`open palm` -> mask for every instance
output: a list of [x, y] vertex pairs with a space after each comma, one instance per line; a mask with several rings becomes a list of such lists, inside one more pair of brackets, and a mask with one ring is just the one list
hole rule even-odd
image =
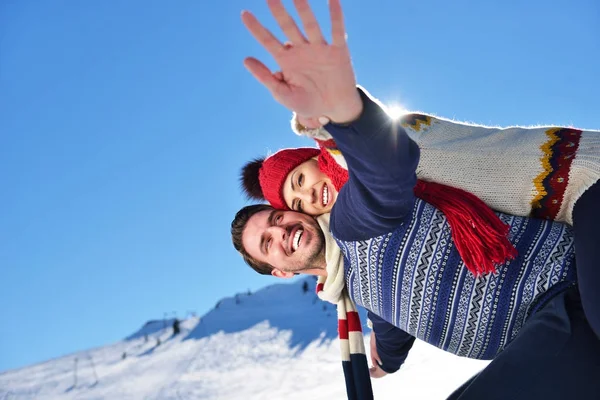
[[294, 2], [303, 24], [306, 36], [300, 30], [279, 0], [267, 0], [270, 10], [290, 42], [284, 45], [249, 12], [242, 13], [242, 19], [247, 28], [261, 45], [273, 56], [282, 71], [273, 73], [260, 61], [250, 57], [243, 62], [253, 76], [267, 88], [278, 102], [305, 118], [316, 118], [324, 116], [336, 122], [347, 122], [357, 117], [363, 107], [356, 89], [356, 83], [345, 36], [342, 11], [338, 0], [330, 0], [330, 9], [332, 28], [332, 44], [327, 43], [322, 34], [318, 24], [306, 0], [295, 0]]

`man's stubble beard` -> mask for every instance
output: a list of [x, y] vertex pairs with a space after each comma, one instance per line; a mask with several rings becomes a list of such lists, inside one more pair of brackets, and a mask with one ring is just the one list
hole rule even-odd
[[316, 225], [310, 226], [313, 228], [314, 238], [318, 240], [319, 244], [318, 248], [316, 248], [314, 253], [309, 257], [305, 263], [305, 266], [297, 271], [295, 272], [300, 272], [313, 269], [319, 269], [324, 270], [326, 269], [325, 248], [325, 237], [323, 232], [319, 225], [315, 224]]

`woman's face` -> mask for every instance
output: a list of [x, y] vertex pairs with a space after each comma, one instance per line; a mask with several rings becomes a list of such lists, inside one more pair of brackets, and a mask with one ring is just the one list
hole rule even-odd
[[338, 193], [328, 177], [319, 169], [317, 160], [311, 159], [296, 167], [287, 176], [282, 190], [285, 201], [288, 207], [292, 210], [315, 216], [330, 212]]

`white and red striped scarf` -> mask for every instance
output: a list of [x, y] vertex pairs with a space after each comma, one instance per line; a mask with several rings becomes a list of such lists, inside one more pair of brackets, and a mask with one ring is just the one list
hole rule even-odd
[[342, 363], [346, 384], [348, 399], [353, 400], [372, 400], [373, 396], [360, 319], [355, 305], [350, 298], [345, 287], [344, 260], [341, 251], [331, 234], [329, 228], [329, 214], [324, 214], [316, 218], [325, 236], [325, 252], [327, 277], [318, 276], [316, 292], [319, 298], [337, 305], [338, 323], [338, 333], [340, 341]]

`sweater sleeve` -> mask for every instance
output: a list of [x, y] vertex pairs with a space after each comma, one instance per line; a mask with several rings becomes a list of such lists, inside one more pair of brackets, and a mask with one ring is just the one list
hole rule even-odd
[[373, 330], [375, 334], [377, 351], [382, 363], [380, 366], [382, 370], [388, 373], [393, 373], [397, 371], [405, 361], [409, 351], [412, 347], [415, 340], [415, 337], [396, 327], [369, 311], [368, 316], [373, 325]]
[[419, 149], [416, 143], [410, 139], [401, 125], [388, 116], [384, 109], [372, 99], [363, 90], [358, 89], [363, 102], [363, 111], [359, 119], [348, 125], [328, 124], [324, 127], [333, 137], [344, 157], [348, 166], [349, 179], [340, 192], [331, 213], [331, 230], [338, 239], [351, 241], [362, 240], [387, 233], [398, 227], [411, 212], [415, 199], [413, 189], [416, 183], [416, 170], [419, 160]]

